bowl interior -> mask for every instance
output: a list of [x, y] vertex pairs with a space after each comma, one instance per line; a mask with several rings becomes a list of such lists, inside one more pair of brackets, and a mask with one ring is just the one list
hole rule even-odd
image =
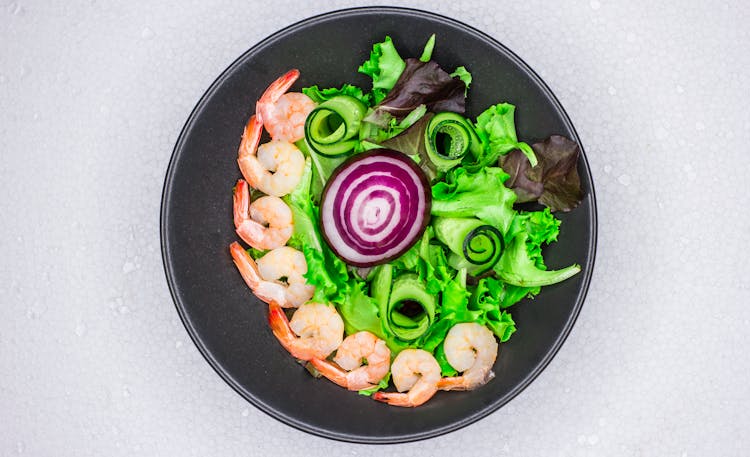
[[232, 222], [232, 188], [240, 176], [236, 163], [236, 153], [243, 127], [254, 108], [254, 103], [271, 80], [290, 68], [300, 68], [301, 76], [293, 90], [315, 84], [325, 88], [350, 83], [369, 89], [369, 79], [355, 70], [368, 57], [372, 44], [390, 34], [403, 57], [418, 56], [431, 33], [438, 35], [433, 58], [449, 71], [462, 64], [474, 75], [466, 112], [473, 117], [491, 104], [506, 101], [516, 105], [518, 137], [530, 143], [560, 133], [580, 142], [565, 112], [543, 82], [515, 55], [488, 37], [456, 21], [428, 13], [396, 8], [368, 8], [339, 11], [302, 21], [264, 40], [233, 63], [207, 91], [185, 126], [175, 148], [166, 179], [162, 207], [162, 247], [168, 281], [179, 313], [196, 345], [219, 374], [246, 399], [269, 414], [300, 429], [331, 438], [362, 442], [397, 442], [425, 438], [459, 428], [499, 408], [533, 380], [553, 356], [572, 327], [584, 299], [593, 266], [596, 224], [595, 202], [590, 173], [584, 156], [578, 166], [586, 197], [577, 210], [557, 216], [563, 221], [559, 241], [544, 252], [550, 269], [579, 262], [583, 273], [558, 285], [546, 287], [534, 300], [525, 300], [510, 310], [519, 328], [508, 343], [502, 344], [495, 368], [497, 377], [479, 390], [464, 393], [440, 392], [428, 403], [414, 410], [391, 407], [343, 390], [324, 379], [315, 380], [279, 346], [266, 325], [267, 307], [251, 294], [237, 272], [228, 253], [228, 245], [237, 239]]

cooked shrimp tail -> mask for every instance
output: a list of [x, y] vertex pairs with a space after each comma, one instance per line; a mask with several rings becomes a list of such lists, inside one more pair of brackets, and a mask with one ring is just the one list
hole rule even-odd
[[239, 230], [239, 227], [248, 219], [250, 200], [249, 188], [245, 180], [239, 179], [235, 186], [233, 194], [233, 214], [235, 227]]
[[376, 400], [382, 402], [387, 403], [393, 406], [408, 407], [416, 407], [422, 405], [431, 398], [437, 392], [437, 388], [433, 385], [431, 386], [425, 384], [416, 386], [406, 393], [392, 392], [375, 392], [372, 397]]
[[320, 373], [331, 381], [340, 386], [352, 390], [360, 390], [369, 389], [375, 387], [373, 384], [368, 383], [366, 379], [360, 381], [356, 383], [350, 381], [349, 373], [336, 364], [327, 360], [314, 358], [309, 361]]
[[269, 314], [268, 319], [269, 325], [274, 335], [283, 347], [295, 357], [299, 359], [304, 359], [301, 354], [297, 354], [294, 347], [294, 342], [296, 336], [289, 325], [289, 322], [281, 306], [276, 302], [269, 302]]
[[300, 73], [298, 69], [291, 69], [270, 84], [256, 104], [256, 113], [260, 114], [262, 122], [264, 111], [272, 109], [274, 104], [287, 92], [300, 76]]
[[263, 126], [270, 135], [273, 140], [281, 140], [293, 143], [304, 138], [304, 126], [306, 118], [316, 105], [307, 95], [297, 92], [287, 92], [299, 76], [299, 70], [293, 69], [280, 77], [268, 87], [256, 104], [256, 113], [260, 116]]
[[447, 377], [441, 378], [437, 386], [439, 390], [450, 390], [461, 391], [472, 390], [477, 387], [485, 384], [495, 377], [494, 371], [489, 370], [484, 377], [472, 379], [464, 376]]
[[238, 153], [238, 162], [242, 172], [243, 165], [242, 160], [255, 155], [261, 138], [263, 127], [262, 122], [257, 114], [251, 116], [243, 131]]

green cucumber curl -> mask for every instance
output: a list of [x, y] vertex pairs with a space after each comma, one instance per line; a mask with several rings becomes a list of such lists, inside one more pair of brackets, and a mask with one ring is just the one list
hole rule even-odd
[[318, 154], [327, 157], [340, 157], [352, 151], [357, 143], [357, 137], [360, 125], [367, 109], [361, 101], [348, 95], [338, 95], [324, 102], [310, 112], [305, 123], [305, 140], [312, 150]]
[[478, 276], [490, 270], [500, 259], [504, 250], [504, 242], [502, 234], [498, 229], [477, 219], [469, 218], [455, 218], [439, 217], [433, 219], [432, 224], [434, 228], [436, 237], [448, 247], [452, 253], [452, 261], [448, 261], [455, 267], [465, 267], [471, 275]]
[[480, 140], [476, 133], [472, 124], [469, 120], [455, 113], [449, 112], [443, 112], [435, 115], [431, 118], [425, 130], [425, 148], [429, 159], [439, 171], [446, 171], [458, 165], [470, 150], [474, 154], [481, 152], [482, 148]]
[[399, 339], [407, 342], [416, 340], [425, 333], [434, 321], [437, 301], [435, 296], [427, 292], [425, 285], [416, 274], [407, 273], [399, 276], [394, 281], [387, 304], [380, 317], [383, 326]]

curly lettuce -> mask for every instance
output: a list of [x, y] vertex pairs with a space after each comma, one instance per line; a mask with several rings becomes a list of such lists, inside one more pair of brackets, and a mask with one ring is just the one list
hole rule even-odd
[[383, 42], [374, 44], [368, 60], [362, 63], [358, 71], [371, 77], [373, 81], [373, 85], [372, 96], [375, 103], [380, 103], [394, 86], [398, 80], [406, 65], [405, 61], [399, 55], [390, 37], [386, 36]]
[[537, 159], [532, 149], [527, 143], [518, 141], [515, 126], [515, 106], [508, 103], [500, 103], [490, 107], [478, 116], [475, 126], [475, 130], [482, 143], [482, 153], [475, 157], [473, 162], [464, 164], [471, 171], [480, 170], [489, 165], [494, 164], [501, 155], [505, 155], [514, 150], [519, 150], [525, 155], [532, 167], [537, 164]]
[[466, 168], [460, 167], [452, 170], [447, 174], [444, 182], [439, 182], [432, 186], [432, 201], [431, 214], [435, 216], [458, 217], [475, 217], [497, 228], [503, 233], [507, 231], [515, 214], [513, 207], [516, 197], [514, 192], [506, 188], [503, 184], [508, 179], [508, 174], [498, 167], [486, 167], [473, 174], [468, 172]]
[[370, 106], [372, 103], [372, 94], [366, 93], [360, 88], [356, 86], [348, 84], [343, 84], [341, 88], [331, 88], [321, 89], [316, 85], [303, 88], [301, 91], [316, 103], [319, 104], [339, 95], [347, 95], [355, 98], [363, 102], [366, 106]]
[[558, 270], [547, 270], [542, 255], [542, 245], [556, 241], [559, 233], [560, 221], [551, 214], [548, 207], [542, 211], [522, 213], [516, 216], [508, 236], [510, 240], [499, 262], [495, 265], [494, 270], [503, 281], [510, 285], [531, 289], [560, 282], [573, 276], [582, 270], [577, 263]]

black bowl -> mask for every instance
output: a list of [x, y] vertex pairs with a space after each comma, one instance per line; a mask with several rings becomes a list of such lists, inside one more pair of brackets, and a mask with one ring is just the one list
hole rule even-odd
[[183, 323], [202, 354], [222, 378], [241, 395], [263, 411], [292, 426], [317, 435], [347, 441], [371, 443], [395, 443], [428, 438], [463, 427], [495, 411], [520, 392], [544, 369], [570, 332], [584, 300], [592, 273], [596, 240], [596, 215], [593, 183], [585, 156], [580, 157], [579, 171], [586, 198], [573, 212], [558, 215], [563, 221], [559, 241], [544, 252], [549, 266], [554, 269], [575, 262], [582, 265], [582, 273], [560, 284], [547, 287], [533, 300], [526, 300], [511, 309], [519, 330], [501, 349], [495, 366], [496, 378], [478, 390], [467, 392], [440, 392], [426, 404], [416, 409], [392, 407], [346, 391], [324, 379], [315, 379], [282, 349], [267, 327], [267, 307], [251, 294], [233, 265], [227, 248], [236, 238], [232, 221], [232, 187], [240, 176], [235, 159], [241, 133], [259, 95], [272, 80], [290, 68], [300, 68], [301, 77], [294, 88], [315, 84], [328, 88], [347, 82], [369, 88], [368, 78], [355, 72], [359, 64], [368, 58], [372, 44], [390, 34], [403, 57], [418, 56], [430, 33], [438, 36], [433, 58], [448, 70], [464, 64], [474, 76], [467, 107], [468, 115], [475, 116], [491, 104], [507, 101], [516, 105], [518, 137], [530, 143], [558, 133], [580, 142], [570, 120], [550, 90], [524, 62], [494, 39], [453, 19], [407, 8], [351, 8], [321, 15], [294, 24], [260, 42], [234, 62], [209, 88], [186, 122], [174, 150], [165, 181], [161, 212], [162, 254], [169, 286]]

